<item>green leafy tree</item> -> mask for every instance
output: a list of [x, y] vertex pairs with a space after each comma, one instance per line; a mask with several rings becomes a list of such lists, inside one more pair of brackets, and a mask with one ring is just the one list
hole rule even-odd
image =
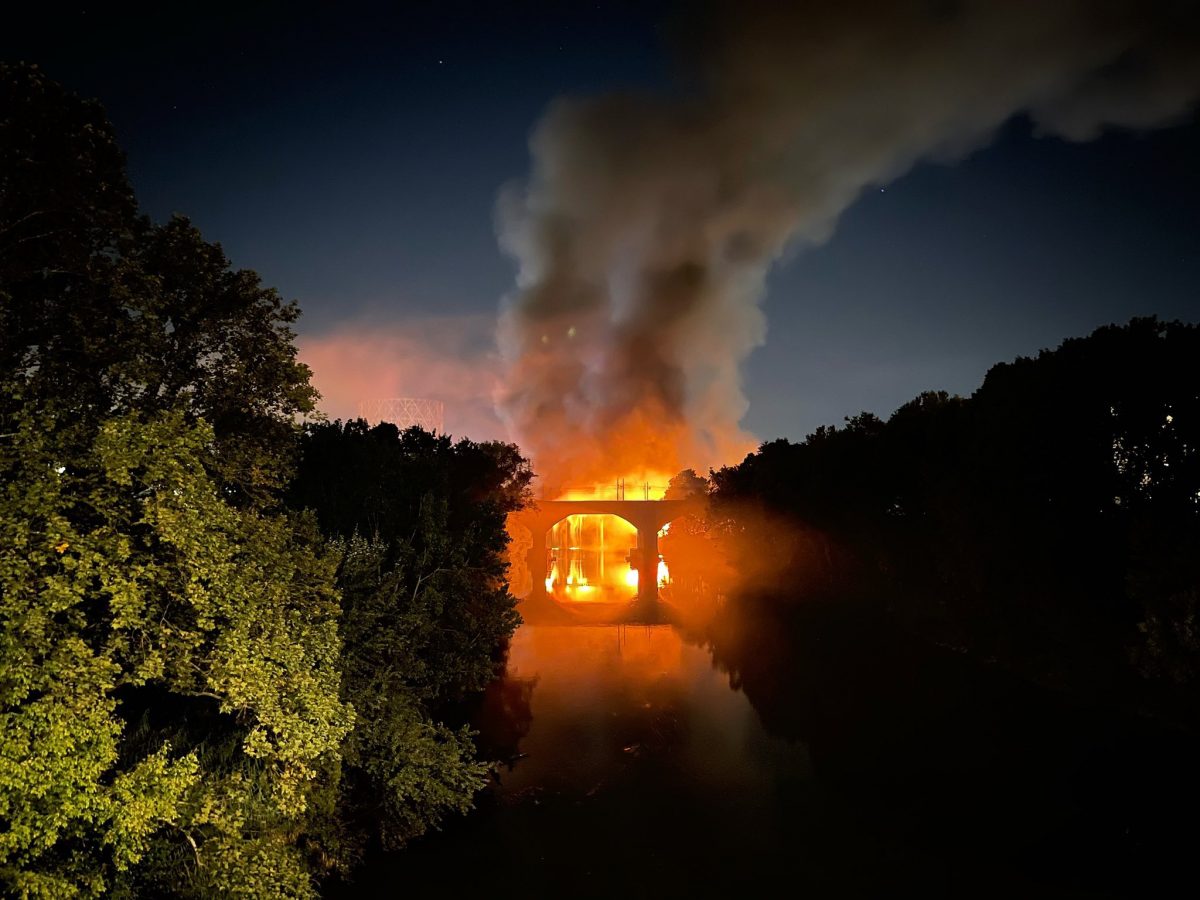
[[227, 259], [182, 218], [157, 226], [138, 214], [111, 128], [98, 106], [72, 96], [32, 67], [0, 65], [0, 891], [29, 896], [88, 894], [301, 896], [311, 894], [320, 848], [310, 836], [315, 807], [340, 777], [340, 748], [352, 726], [352, 708], [341, 698], [336, 557], [308, 518], [282, 511], [278, 490], [290, 478], [299, 414], [311, 410], [315, 396], [289, 330], [298, 312], [249, 272], [231, 270]]
[[[109, 891], [141, 876], [126, 873], [145, 856], [171, 857], [180, 863], [156, 889], [224, 893], [249, 882], [267, 895], [275, 884], [309, 885], [309, 873], [289, 834], [302, 822], [308, 789], [336, 759], [353, 714], [338, 697], [338, 605], [331, 578], [336, 561], [290, 520], [237, 509], [225, 501], [201, 462], [213, 431], [175, 414], [144, 420], [133, 417], [110, 420], [98, 430], [89, 453], [64, 467], [45, 419], [25, 416], [0, 447], [5, 487], [0, 504], [0, 651], [0, 771], [0, 818], [4, 823], [0, 875], [16, 893], [48, 896]], [[245, 881], [264, 865], [276, 870], [281, 881]]]
[[396, 845], [468, 805], [485, 772], [466, 732], [439, 724], [439, 710], [487, 683], [518, 618], [504, 584], [505, 515], [524, 501], [531, 473], [513, 446], [449, 441], [418, 432], [368, 436], [366, 430], [313, 429], [305, 443], [306, 464], [292, 492], [296, 509], [315, 508], [321, 525], [280, 503], [297, 459], [298, 418], [315, 407], [308, 369], [297, 361], [292, 326], [299, 312], [178, 217], [158, 226], [139, 214], [111, 127], [97, 105], [72, 96], [33, 67], [0, 64], [0, 525], [0, 717], [0, 885], [22, 895], [306, 896], [321, 871], [352, 866], [370, 834]]

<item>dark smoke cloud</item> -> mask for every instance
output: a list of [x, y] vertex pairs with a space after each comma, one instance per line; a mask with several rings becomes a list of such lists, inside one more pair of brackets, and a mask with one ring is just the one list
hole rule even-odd
[[682, 25], [679, 42], [686, 78], [674, 96], [614, 95], [552, 103], [531, 139], [533, 170], [526, 186], [502, 193], [497, 216], [501, 245], [520, 262], [517, 289], [501, 309], [500, 344], [508, 369], [500, 408], [514, 434], [552, 478], [571, 480], [704, 465], [736, 458], [752, 440], [737, 427], [748, 403], [741, 390], [740, 365], [766, 333], [759, 302], [769, 266], [791, 247], [827, 239], [841, 214], [866, 187], [894, 180], [923, 159], [952, 160], [985, 143], [1008, 118], [1026, 112], [1044, 133], [1087, 140], [1107, 126], [1145, 128], [1164, 125], [1189, 114], [1200, 90], [1197, 3], [1113, 0], [951, 0], [945, 2], [715, 3]]

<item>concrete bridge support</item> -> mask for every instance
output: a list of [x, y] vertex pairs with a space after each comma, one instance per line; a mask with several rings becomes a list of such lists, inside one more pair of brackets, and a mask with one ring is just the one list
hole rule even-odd
[[638, 599], [641, 604], [648, 606], [658, 601], [658, 564], [659, 560], [658, 533], [663, 527], [652, 519], [634, 524], [637, 529], [637, 545], [640, 552], [638, 588]]

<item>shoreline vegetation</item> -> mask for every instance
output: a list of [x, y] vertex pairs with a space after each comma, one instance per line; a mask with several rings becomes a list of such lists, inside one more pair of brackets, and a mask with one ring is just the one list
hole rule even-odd
[[769, 611], [813, 601], [852, 604], [923, 638], [1094, 703], [1150, 713], [1195, 727], [1200, 637], [1195, 625], [1200, 599], [1200, 377], [1193, 361], [1200, 357], [1200, 327], [1146, 317], [1064, 342], [1059, 348], [993, 367], [970, 399], [928, 392], [899, 408], [886, 422], [867, 412], [848, 419], [842, 428], [821, 428], [802, 442], [769, 441], [739, 464], [712, 473], [707, 522], [664, 539], [664, 556], [711, 560], [705, 540], [737, 563], [740, 587], [729, 595], [752, 607], [756, 593]]

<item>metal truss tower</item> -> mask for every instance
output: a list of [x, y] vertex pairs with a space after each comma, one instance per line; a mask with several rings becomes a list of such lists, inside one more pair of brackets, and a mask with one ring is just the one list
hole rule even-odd
[[383, 422], [391, 422], [403, 430], [414, 425], [433, 433], [444, 433], [444, 406], [441, 401], [421, 398], [401, 398], [365, 399], [359, 403], [359, 416], [373, 425]]

